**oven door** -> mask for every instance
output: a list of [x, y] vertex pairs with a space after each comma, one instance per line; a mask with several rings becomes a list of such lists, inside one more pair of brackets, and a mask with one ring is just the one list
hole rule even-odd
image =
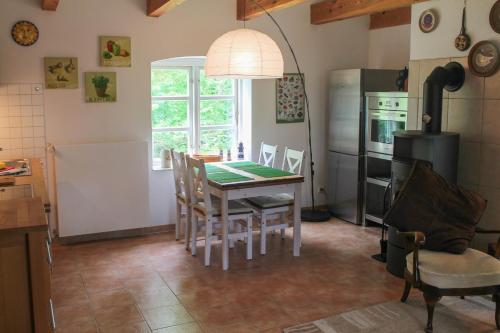
[[367, 123], [367, 150], [369, 151], [393, 155], [393, 149], [394, 137], [393, 133], [397, 131], [402, 131], [406, 130], [407, 120], [407, 112], [391, 111], [369, 110], [369, 113]]

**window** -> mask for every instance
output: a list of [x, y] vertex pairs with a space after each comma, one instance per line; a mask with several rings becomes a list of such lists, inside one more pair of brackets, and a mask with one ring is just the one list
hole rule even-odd
[[235, 149], [238, 141], [238, 127], [239, 121], [238, 100], [240, 81], [231, 79], [212, 79], [205, 76], [203, 67], [199, 62], [195, 65], [185, 66], [166, 66], [164, 62], [153, 63], [151, 77], [152, 107], [152, 122], [153, 166], [157, 167], [160, 161], [161, 150], [174, 148], [175, 150], [192, 153], [207, 153], [218, 154], [220, 150], [226, 151]]

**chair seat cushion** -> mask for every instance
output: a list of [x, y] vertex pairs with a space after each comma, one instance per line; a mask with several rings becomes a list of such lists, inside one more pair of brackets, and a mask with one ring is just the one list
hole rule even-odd
[[[244, 205], [237, 201], [232, 200], [228, 200], [228, 215], [250, 214], [253, 213], [252, 209]], [[213, 209], [212, 212], [213, 216], [217, 217], [221, 216], [221, 204], [220, 199], [219, 199], [215, 197], [211, 197]], [[198, 206], [202, 209], [205, 209], [205, 205], [204, 202], [200, 202], [194, 207]]]
[[[479, 251], [469, 248], [462, 254], [455, 254], [425, 250], [419, 250], [419, 264], [420, 280], [426, 284], [442, 289], [465, 288], [473, 288], [500, 285], [500, 261], [493, 257]], [[412, 272], [413, 268], [413, 252], [406, 257], [408, 271]]]
[[288, 194], [284, 193], [285, 194], [280, 194], [272, 196], [262, 196], [254, 197], [246, 199], [246, 202], [260, 209], [266, 209], [282, 207], [290, 206], [294, 204], [294, 199], [293, 195]]

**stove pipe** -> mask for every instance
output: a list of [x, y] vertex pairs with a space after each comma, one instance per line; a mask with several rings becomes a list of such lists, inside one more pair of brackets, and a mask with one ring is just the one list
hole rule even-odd
[[453, 92], [459, 90], [462, 86], [465, 80], [465, 72], [464, 67], [459, 63], [455, 62], [451, 62], [443, 67], [440, 66], [435, 68], [425, 81], [423, 89], [423, 107], [422, 128], [423, 132], [437, 134], [441, 133], [442, 109], [443, 89]]

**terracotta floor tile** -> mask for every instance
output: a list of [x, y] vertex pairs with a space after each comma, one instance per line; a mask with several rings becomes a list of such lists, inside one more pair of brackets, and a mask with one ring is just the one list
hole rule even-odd
[[98, 309], [94, 311], [96, 321], [100, 329], [112, 327], [123, 324], [134, 323], [139, 322], [144, 320], [141, 314], [135, 305], [132, 304]]
[[89, 293], [88, 295], [91, 305], [91, 307], [95, 310], [103, 308], [115, 307], [118, 306], [132, 305], [136, 304], [131, 294], [125, 289], [116, 289], [114, 290], [105, 291], [97, 293]]
[[166, 288], [162, 289], [145, 292], [137, 293], [132, 293], [133, 298], [141, 310], [146, 310], [164, 306], [174, 305], [179, 304], [179, 300], [177, 298], [170, 289]]
[[154, 328], [156, 333], [199, 332], [236, 333], [249, 332], [280, 332], [286, 327], [386, 301], [399, 299], [404, 283], [386, 272], [384, 264], [372, 260], [370, 256], [378, 251], [380, 233], [379, 229], [363, 228], [332, 219], [328, 224], [303, 223], [303, 244], [300, 257], [292, 257], [292, 232], [288, 230], [284, 241], [278, 236], [267, 236], [268, 253], [263, 257], [258, 254], [259, 242], [258, 231], [254, 235], [254, 261], [245, 261], [245, 247], [239, 243], [230, 252], [230, 270], [221, 270], [221, 242], [216, 242], [213, 249], [212, 266], [203, 267], [203, 247], [200, 241], [197, 256], [193, 257], [185, 250], [183, 241], [175, 242], [173, 233], [72, 245], [54, 244], [54, 267], [52, 287], [59, 332], [127, 332], [147, 332]]
[[202, 323], [201, 325], [204, 332], [207, 333], [260, 333], [259, 329], [248, 323], [244, 322], [242, 323], [234, 323], [223, 325], [206, 324]]
[[58, 327], [67, 327], [72, 326], [85, 325], [89, 322], [94, 322], [94, 314], [91, 309], [89, 305], [80, 305], [76, 306], [71, 306], [55, 307], [55, 313], [56, 323]]
[[90, 319], [91, 320], [82, 321], [75, 323], [62, 325], [58, 322], [57, 325], [56, 333], [101, 333], [103, 332], [99, 332], [94, 320]]
[[131, 323], [127, 324], [121, 324], [116, 326], [103, 328], [100, 329], [100, 333], [151, 333], [151, 331], [149, 327], [146, 322], [142, 321], [142, 322]]
[[152, 292], [163, 289], [168, 288], [162, 278], [155, 272], [150, 275], [140, 278], [128, 279], [122, 280], [127, 289], [133, 293], [145, 293]]
[[161, 329], [153, 331], [155, 332], [153, 333], [204, 333], [200, 327], [197, 323], [187, 323], [189, 324], [184, 324]]
[[114, 277], [84, 277], [84, 284], [87, 292], [91, 293], [95, 293], [112, 290], [118, 289], [122, 289], [125, 287], [121, 279]]
[[55, 307], [71, 306], [90, 305], [86, 290], [82, 287], [75, 289], [64, 289], [54, 288], [51, 293], [52, 298]]
[[165, 306], [153, 309], [147, 310], [143, 310], [142, 312], [148, 324], [153, 330], [188, 323], [195, 321], [182, 305], [173, 305], [171, 306]]

